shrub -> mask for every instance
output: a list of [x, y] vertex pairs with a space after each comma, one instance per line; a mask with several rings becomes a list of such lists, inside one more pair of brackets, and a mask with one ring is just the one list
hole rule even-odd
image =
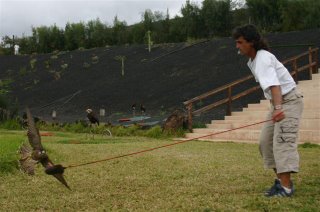
[[53, 60], [58, 59], [58, 56], [57, 55], [53, 55], [49, 58]]
[[92, 60], [92, 64], [95, 64], [99, 62], [99, 57], [98, 56], [94, 56], [90, 59]]
[[150, 129], [146, 131], [144, 135], [147, 137], [155, 138], [159, 138], [164, 137], [164, 135], [162, 131], [162, 128], [160, 126], [156, 126], [154, 127], [153, 127]]
[[112, 127], [111, 131], [114, 136], [129, 136], [130, 134], [128, 130], [126, 130], [128, 129], [122, 126], [115, 126], [117, 127]]
[[61, 68], [64, 70], [68, 68], [68, 64], [66, 63], [65, 63], [61, 65]]
[[[41, 122], [37, 123], [38, 128], [42, 130], [55, 131], [60, 131], [78, 133], [87, 133], [92, 132], [96, 134], [104, 134], [108, 128], [110, 130], [113, 136], [143, 136], [153, 138], [160, 138], [179, 137], [183, 136], [185, 132], [182, 129], [175, 132], [163, 132], [161, 127], [157, 125], [147, 130], [142, 129], [137, 125], [133, 125], [126, 127], [122, 126], [118, 126], [104, 125], [102, 124], [98, 126], [91, 127], [79, 121], [75, 123], [59, 124], [49, 124], [44, 122], [40, 123]], [[6, 129], [21, 129], [20, 125], [16, 127], [13, 122], [10, 127], [8, 123]]]
[[39, 80], [35, 79], [33, 81], [34, 85], [37, 85], [39, 82]]
[[34, 58], [30, 60], [30, 66], [33, 71], [35, 68], [35, 64], [36, 66], [37, 59]]
[[86, 62], [84, 62], [83, 65], [84, 68], [86, 69], [90, 68], [90, 64]]
[[0, 128], [2, 128], [10, 130], [20, 130], [22, 129], [21, 125], [17, 119], [9, 119], [11, 120], [6, 120], [1, 123], [0, 124]]
[[54, 79], [57, 80], [61, 79], [61, 73], [57, 71], [54, 71], [53, 74]]
[[22, 76], [26, 75], [27, 74], [27, 70], [26, 67], [21, 67], [19, 71], [19, 75]]
[[13, 81], [13, 80], [9, 78], [7, 79], [3, 79], [1, 80], [0, 78], [0, 95], [4, 95], [8, 94], [11, 89], [11, 85]]
[[47, 69], [49, 69], [51, 65], [51, 62], [48, 60], [44, 62], [46, 70]]
[[65, 131], [77, 133], [80, 133], [89, 132], [89, 128], [85, 127], [80, 123], [74, 123], [70, 124], [67, 124], [63, 127]]

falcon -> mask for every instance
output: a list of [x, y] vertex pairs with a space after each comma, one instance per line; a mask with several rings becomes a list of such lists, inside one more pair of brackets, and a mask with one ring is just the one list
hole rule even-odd
[[70, 190], [71, 190], [63, 176], [64, 170], [66, 168], [59, 164], [55, 165], [53, 163], [49, 158], [49, 157], [46, 152], [41, 143], [41, 138], [38, 130], [35, 125], [34, 120], [29, 109], [27, 107], [26, 112], [27, 110], [27, 116], [28, 130], [27, 134], [29, 142], [32, 148], [31, 158], [38, 163], [41, 163], [42, 165], [45, 169], [45, 173], [54, 177]]

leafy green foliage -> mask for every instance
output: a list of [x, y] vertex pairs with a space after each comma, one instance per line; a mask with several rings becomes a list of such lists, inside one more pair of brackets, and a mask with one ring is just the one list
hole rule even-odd
[[[108, 125], [100, 124], [102, 125], [92, 127], [83, 122], [75, 122], [77, 123], [58, 124], [54, 124], [38, 123], [37, 125], [40, 130], [55, 131], [63, 132], [82, 133], [91, 133], [99, 135], [107, 134], [106, 133], [108, 129], [111, 132], [113, 136], [142, 136], [154, 138], [184, 137], [185, 132], [182, 128], [176, 132], [163, 132], [161, 126], [155, 126], [149, 129], [143, 129], [138, 125], [131, 125], [126, 127], [124, 126], [116, 126]], [[5, 124], [0, 126], [0, 128], [9, 129], [22, 129], [19, 123], [12, 120]]]
[[[160, 11], [153, 11], [147, 8], [142, 14], [141, 21], [131, 26], [127, 26], [126, 22], [121, 20], [115, 15], [112, 26], [102, 23], [100, 19], [91, 20], [86, 23], [82, 22], [78, 23], [67, 23], [62, 30], [55, 25], [51, 26], [32, 27], [32, 36], [26, 37], [16, 37], [14, 41], [10, 36], [3, 36], [3, 42], [0, 47], [0, 54], [13, 54], [12, 45], [17, 42], [20, 45], [22, 54], [59, 52], [60, 51], [92, 48], [116, 45], [139, 44], [147, 43], [148, 39], [148, 31], [151, 31], [151, 39], [154, 44], [163, 43], [184, 42], [190, 39], [210, 39], [216, 36], [229, 36], [231, 29], [236, 26], [251, 23], [257, 25], [262, 32], [301, 30], [320, 27], [320, 0], [245, 0], [247, 6], [243, 7], [239, 0], [203, 0], [201, 5], [189, 0], [186, 0], [185, 4], [181, 6], [181, 16], [170, 17], [168, 9], [166, 14]], [[56, 59], [58, 55], [53, 55], [51, 59]]]
[[45, 68], [48, 69], [49, 69], [51, 65], [51, 61], [49, 60], [45, 60], [47, 61], [44, 61]]
[[35, 64], [36, 66], [37, 59], [34, 58], [30, 60], [30, 66], [33, 71], [35, 68]]
[[67, 63], [63, 63], [61, 66], [62, 69], [65, 70], [68, 68], [68, 64]]
[[10, 91], [11, 89], [11, 85], [13, 81], [13, 79], [9, 78], [5, 78], [7, 79], [0, 79], [0, 95], [5, 96], [3, 95], [7, 95]]
[[83, 63], [83, 68], [88, 69], [90, 68], [90, 64], [86, 62]]
[[57, 55], [53, 55], [49, 58], [53, 60], [59, 59], [58, 58], [58, 56]]
[[25, 76], [28, 72], [25, 66], [23, 67], [21, 67], [19, 71], [19, 75], [21, 76]]
[[92, 64], [97, 64], [99, 61], [99, 57], [95, 55], [96, 56], [92, 56], [91, 58]]
[[21, 124], [17, 119], [8, 119], [10, 120], [6, 120], [2, 122], [0, 122], [0, 128], [11, 130], [20, 130], [22, 129]]
[[221, 35], [225, 36], [229, 34], [231, 29], [231, 18], [230, 7], [231, 9], [230, 1], [219, 1], [205, 0], [201, 3], [203, 4], [200, 14], [205, 26], [203, 30], [205, 30], [205, 34], [210, 37], [214, 36]]

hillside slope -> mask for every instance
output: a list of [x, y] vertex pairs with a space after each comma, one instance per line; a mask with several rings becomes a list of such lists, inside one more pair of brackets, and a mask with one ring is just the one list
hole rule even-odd
[[[68, 121], [85, 118], [85, 109], [89, 107], [94, 109], [105, 108], [108, 116], [116, 114], [123, 116], [131, 114], [131, 107], [133, 103], [146, 105], [147, 113], [153, 116], [169, 114], [174, 108], [182, 107], [182, 102], [193, 97], [250, 74], [249, 70], [246, 66], [246, 58], [237, 54], [233, 38], [222, 38], [193, 44], [182, 43], [174, 44], [166, 44], [155, 46], [149, 54], [145, 45], [97, 48], [88, 50], [80, 50], [69, 52], [58, 52], [54, 54], [9, 56], [0, 56], [0, 79], [12, 79], [10, 96], [18, 101], [21, 109], [28, 105], [33, 109], [35, 114], [45, 119], [50, 119], [50, 114], [53, 109], [58, 111], [59, 120]], [[278, 45], [307, 44], [313, 44], [318, 47], [320, 46], [320, 29], [296, 32], [271, 34], [266, 36], [271, 46], [275, 46], [271, 51], [281, 60], [308, 50], [308, 46], [284, 47]], [[260, 92], [240, 103], [244, 104], [250, 101], [256, 101], [262, 96]], [[124, 67], [124, 77], [121, 73], [121, 61], [116, 58], [120, 56], [125, 56]], [[219, 116], [219, 112], [211, 112], [211, 116]]]

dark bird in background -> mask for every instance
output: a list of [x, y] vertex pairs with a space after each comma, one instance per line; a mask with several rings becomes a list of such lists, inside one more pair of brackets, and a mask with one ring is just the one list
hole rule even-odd
[[67, 183], [63, 176], [64, 170], [66, 168], [59, 164], [55, 166], [49, 158], [46, 152], [41, 143], [41, 138], [39, 132], [40, 131], [36, 128], [34, 120], [29, 109], [27, 107], [27, 114], [28, 130], [27, 134], [29, 142], [32, 148], [32, 152], [31, 156], [33, 160], [38, 162], [42, 164], [42, 165], [45, 169], [46, 174], [51, 175], [53, 176], [69, 189], [71, 189], [70, 188]]
[[99, 125], [99, 120], [95, 114], [92, 110], [93, 109], [88, 109], [86, 110], [87, 114], [87, 117], [89, 120], [91, 124], [95, 124]]
[[144, 105], [142, 103], [140, 106], [140, 110], [143, 115], [146, 111], [146, 109]]
[[133, 111], [136, 109], [136, 104], [134, 103], [131, 107]]
[[135, 116], [136, 104], [135, 102], [131, 107], [132, 109], [133, 116]]

